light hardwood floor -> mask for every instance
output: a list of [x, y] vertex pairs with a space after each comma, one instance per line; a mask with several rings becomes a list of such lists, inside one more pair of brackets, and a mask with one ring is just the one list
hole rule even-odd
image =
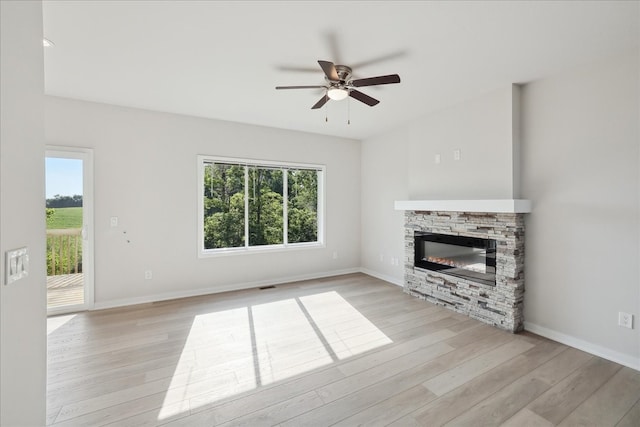
[[222, 425], [339, 426], [371, 425], [416, 426], [462, 425], [475, 426], [505, 425], [510, 426], [640, 426], [640, 372], [529, 333], [513, 335], [404, 294], [400, 288], [360, 273], [338, 277], [281, 285], [271, 289], [249, 290], [50, 318], [48, 341], [48, 424], [56, 426], [141, 425], [202, 426]]

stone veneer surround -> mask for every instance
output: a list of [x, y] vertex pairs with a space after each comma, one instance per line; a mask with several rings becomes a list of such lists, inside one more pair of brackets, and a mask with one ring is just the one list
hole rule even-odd
[[[422, 211], [405, 211], [405, 273], [404, 290], [409, 294], [436, 304], [444, 306], [484, 322], [512, 332], [517, 332], [523, 330], [524, 266], [524, 219], [522, 213], [486, 213], [464, 212]], [[419, 231], [496, 240], [496, 285], [492, 286], [430, 270], [414, 267], [414, 231]]]

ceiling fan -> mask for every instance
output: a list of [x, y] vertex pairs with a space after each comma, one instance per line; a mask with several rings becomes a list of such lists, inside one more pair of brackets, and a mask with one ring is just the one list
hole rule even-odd
[[400, 83], [400, 76], [395, 74], [359, 79], [352, 80], [352, 69], [344, 65], [336, 65], [329, 61], [318, 60], [318, 62], [325, 75], [326, 85], [296, 86], [277, 86], [276, 90], [287, 89], [312, 89], [321, 88], [326, 90], [325, 95], [315, 104], [310, 108], [315, 109], [321, 108], [330, 100], [340, 100], [351, 97], [368, 105], [373, 106], [377, 105], [380, 101], [365, 94], [355, 89], [361, 87], [398, 83]]

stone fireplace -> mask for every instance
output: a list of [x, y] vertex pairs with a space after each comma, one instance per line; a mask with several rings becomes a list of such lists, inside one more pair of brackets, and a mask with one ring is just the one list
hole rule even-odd
[[[405, 272], [404, 289], [408, 294], [451, 309], [502, 329], [517, 333], [523, 329], [524, 273], [524, 214], [530, 211], [530, 202], [523, 200], [507, 200], [485, 201], [418, 201], [396, 202], [396, 209], [405, 211]], [[440, 251], [441, 255], [434, 255], [429, 253]], [[426, 248], [416, 248], [416, 243]]]

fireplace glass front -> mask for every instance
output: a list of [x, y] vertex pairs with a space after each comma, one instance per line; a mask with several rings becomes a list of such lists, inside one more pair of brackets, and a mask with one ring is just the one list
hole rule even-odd
[[417, 267], [440, 272], [489, 285], [495, 285], [496, 261], [496, 240], [486, 239], [421, 232], [414, 232], [415, 253], [414, 264]]

